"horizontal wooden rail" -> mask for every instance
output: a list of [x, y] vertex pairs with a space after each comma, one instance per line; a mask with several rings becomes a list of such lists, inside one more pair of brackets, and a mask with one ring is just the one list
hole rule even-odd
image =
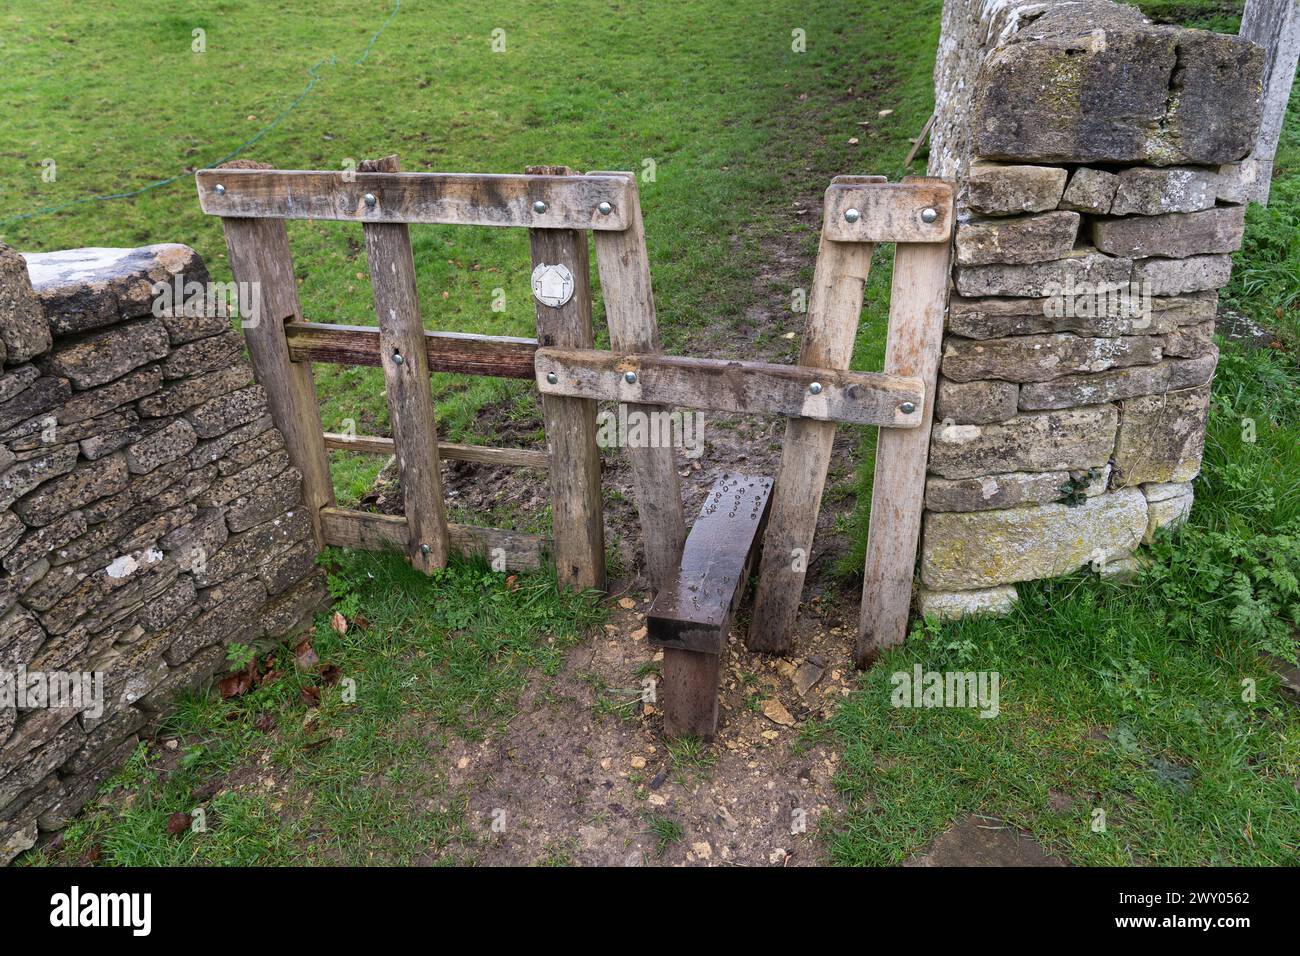
[[824, 234], [828, 240], [843, 242], [896, 243], [932, 243], [948, 241], [952, 231], [952, 186], [942, 180], [920, 178], [902, 183], [864, 183], [835, 181], [825, 193]]
[[255, 169], [203, 169], [196, 174], [198, 194], [203, 212], [224, 217], [311, 220], [347, 220], [370, 223], [418, 223], [608, 231], [625, 231], [631, 218], [631, 189], [625, 175], [566, 176], [265, 170]]
[[[441, 458], [459, 460], [491, 465], [538, 468], [544, 469], [550, 465], [548, 453], [538, 450], [489, 447], [446, 442], [439, 442], [438, 449]], [[344, 434], [325, 432], [324, 439], [326, 448], [364, 454], [391, 455], [395, 453], [395, 444], [392, 438], [380, 436], [349, 436]]]
[[[393, 550], [405, 552], [409, 541], [408, 521], [404, 516], [385, 515], [334, 507], [324, 507], [320, 513], [324, 542], [329, 545], [367, 550]], [[463, 554], [478, 554], [492, 561], [499, 553], [504, 555], [505, 567], [510, 570], [535, 570], [541, 567], [544, 553], [549, 551], [549, 544], [542, 536], [512, 531], [449, 523], [448, 530], [451, 548]]]
[[925, 389], [921, 379], [917, 378], [755, 362], [703, 359], [643, 353], [623, 355], [599, 350], [540, 348], [536, 354], [536, 380], [542, 393], [645, 404], [796, 417], [901, 428], [917, 428], [923, 421]]
[[[425, 331], [429, 369], [433, 371], [527, 379], [534, 378], [534, 355], [538, 347], [536, 339]], [[337, 325], [304, 322], [285, 324], [290, 358], [294, 361], [322, 362], [349, 365], [381, 366], [379, 328], [367, 326]]]

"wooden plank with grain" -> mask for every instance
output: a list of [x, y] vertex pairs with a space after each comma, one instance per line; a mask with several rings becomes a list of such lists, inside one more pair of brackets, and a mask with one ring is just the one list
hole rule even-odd
[[732, 618], [743, 595], [767, 518], [772, 478], [740, 474], [724, 474], [710, 488], [685, 543], [680, 568], [674, 580], [655, 597], [647, 616], [648, 641], [661, 647], [716, 654], [724, 652]]
[[[549, 543], [541, 536], [502, 529], [486, 528], [452, 523], [448, 525], [450, 547], [458, 553], [479, 556], [493, 563], [499, 562], [503, 570], [537, 570], [542, 567], [544, 556], [549, 550]], [[334, 507], [327, 507], [321, 510], [321, 520], [326, 544], [363, 550], [409, 550], [410, 537], [408, 520], [401, 516], [378, 514]]]
[[[440, 459], [457, 460], [496, 466], [521, 467], [544, 469], [550, 466], [547, 452], [531, 449], [502, 448], [443, 442], [439, 442]], [[391, 438], [380, 436], [354, 435], [326, 432], [324, 436], [325, 447], [330, 450], [348, 451], [361, 454], [390, 455], [395, 454], [395, 441]]]
[[361, 168], [356, 172], [229, 169], [206, 169], [196, 172], [198, 194], [203, 212], [224, 217], [267, 218], [307, 220], [348, 220], [369, 223], [419, 223], [607, 231], [622, 231], [631, 223], [635, 193], [621, 176], [600, 174], [563, 176], [372, 172]]
[[[908, 430], [881, 428], [878, 437], [859, 629], [855, 660], [859, 667], [869, 666], [881, 652], [904, 641], [911, 602], [933, 415], [928, 412], [921, 427]], [[918, 377], [925, 383], [928, 409], [933, 407], [942, 342], [950, 250], [947, 242], [900, 244], [895, 253], [885, 364], [885, 372]], [[944, 202], [951, 209], [951, 191]]]
[[713, 740], [718, 722], [719, 692], [722, 656], [685, 650], [664, 649], [662, 665], [661, 686], [663, 691], [660, 703], [664, 716], [664, 733], [670, 737], [695, 737], [706, 741]]
[[[408, 228], [403, 222], [367, 223], [363, 228], [379, 331], [381, 358], [409, 536], [407, 552], [413, 567], [428, 572], [446, 566], [449, 543], [439, 464], [437, 428], [429, 377], [426, 347], [415, 282], [415, 269]], [[376, 163], [380, 168], [396, 169], [396, 157], [389, 157]]]
[[[536, 339], [447, 332], [423, 331], [429, 371], [526, 379], [534, 377], [534, 358], [538, 345]], [[381, 367], [380, 331], [377, 327], [302, 322], [286, 329], [290, 358], [296, 362], [317, 362]]]
[[287, 345], [286, 328], [302, 316], [285, 223], [272, 220], [244, 219], [222, 219], [231, 270], [237, 283], [246, 283], [259, 296], [255, 322], [245, 318], [243, 330], [258, 383], [264, 388], [272, 417], [282, 435], [291, 463], [302, 473], [302, 502], [312, 516], [315, 539], [318, 546], [324, 543], [318, 515], [321, 508], [334, 504], [333, 487], [321, 431], [316, 391], [310, 366], [292, 362]]
[[[835, 423], [792, 418], [787, 423], [781, 461], [777, 475], [768, 527], [765, 536], [753, 617], [747, 637], [747, 647], [764, 653], [784, 653], [790, 648], [808, 566], [836, 428]], [[809, 303], [808, 317], [798, 364], [845, 370], [850, 362], [874, 246], [866, 242], [832, 242], [824, 222]], [[831, 186], [826, 198], [825, 216], [831, 215]], [[860, 188], [881, 188], [881, 184], [871, 183]]]
[[[587, 398], [543, 395], [542, 412], [551, 461], [550, 486], [553, 546], [558, 581], [565, 587], [605, 589], [606, 579], [600, 449], [596, 443], [596, 402]], [[556, 307], [534, 298], [537, 338], [543, 346], [590, 349], [594, 342], [587, 233], [569, 229], [529, 229], [532, 264], [535, 270], [545, 265], [563, 265], [571, 272], [574, 284], [570, 298]], [[568, 167], [528, 167], [527, 174], [542, 177], [569, 177]]]
[[[635, 176], [631, 172], [590, 174], [621, 177], [628, 189], [627, 228], [620, 232], [596, 232], [594, 238], [601, 286], [612, 349], [622, 352], [657, 353], [660, 349], [648, 256]], [[644, 446], [627, 449], [633, 470], [637, 509], [641, 523], [647, 572], [653, 590], [666, 586], [676, 572], [686, 536], [679, 481], [673, 448]], [[638, 405], [635, 409], [650, 414], [667, 411], [658, 405]]]
[[[594, 399], [736, 412], [899, 427], [918, 427], [924, 417], [924, 388], [920, 379], [792, 365], [645, 354], [622, 355], [601, 350], [543, 348], [536, 353], [536, 381], [542, 394], [578, 396]], [[634, 373], [636, 381], [628, 382], [627, 373]]]
[[864, 183], [836, 180], [826, 193], [823, 235], [839, 242], [901, 243], [910, 242], [930, 243], [946, 241], [952, 234], [953, 218], [951, 204], [946, 202], [947, 184], [937, 179], [917, 177], [898, 183]]

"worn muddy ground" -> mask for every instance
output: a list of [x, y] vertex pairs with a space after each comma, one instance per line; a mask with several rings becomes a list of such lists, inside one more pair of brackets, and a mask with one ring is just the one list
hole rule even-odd
[[[848, 543], [836, 526], [853, 508], [853, 497], [830, 492], [852, 478], [858, 433], [843, 428], [837, 438], [792, 655], [778, 659], [751, 653], [742, 644], [748, 609], [743, 608], [731, 635], [724, 669], [720, 729], [712, 745], [674, 746], [664, 739], [657, 707], [641, 702], [643, 680], [657, 676], [659, 654], [645, 639], [649, 595], [641, 571], [640, 534], [627, 455], [616, 449], [604, 451], [606, 542], [620, 577], [610, 583], [611, 618], [603, 631], [572, 650], [558, 678], [536, 677], [522, 696], [518, 714], [502, 731], [480, 742], [454, 744], [448, 772], [452, 789], [468, 797], [471, 828], [479, 838], [458, 851], [484, 864], [572, 863], [634, 865], [807, 865], [825, 862], [816, 828], [840, 806], [833, 784], [837, 755], [827, 746], [801, 743], [801, 725], [827, 716], [854, 684], [851, 655], [859, 593], [830, 573]], [[755, 304], [737, 324], [692, 331], [679, 353], [784, 362], [795, 362], [806, 314], [790, 311], [791, 289], [805, 284], [813, 262], [798, 238], [765, 245]], [[727, 471], [776, 476], [785, 421], [704, 413], [704, 450], [697, 458], [677, 453], [687, 522], [692, 522], [711, 483]], [[489, 524], [489, 517], [531, 530], [548, 499], [545, 474], [455, 462], [443, 468], [448, 506]], [[790, 186], [787, 237], [801, 234], [798, 225], [820, 227], [821, 194], [835, 172], [809, 170]], [[400, 513], [400, 492], [392, 467], [386, 468], [365, 503], [377, 510]], [[494, 409], [481, 413], [501, 445], [512, 440]], [[514, 425], [521, 434], [536, 425]]]

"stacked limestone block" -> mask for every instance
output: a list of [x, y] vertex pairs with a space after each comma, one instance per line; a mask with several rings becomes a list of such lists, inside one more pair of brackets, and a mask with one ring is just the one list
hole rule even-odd
[[243, 354], [241, 337], [223, 317], [153, 312], [155, 282], [208, 282], [202, 261], [185, 246], [161, 245], [132, 250], [90, 249], [23, 256], [0, 244], [0, 672], [102, 672], [104, 712], [0, 705], [0, 865], [34, 844], [40, 832], [60, 829], [132, 751], [177, 691], [192, 688], [224, 669], [226, 643], [253, 643], [295, 631], [324, 599], [308, 515], [299, 509], [300, 483]]
[[[1237, 162], [1250, 152], [1260, 115], [1262, 56], [1258, 48], [1236, 37], [1150, 24], [1133, 8], [1092, 0], [1028, 5], [960, 3], [970, 27], [936, 72], [962, 102], [940, 102], [941, 133], [930, 172], [957, 178], [959, 201], [953, 273], [927, 484], [921, 565], [921, 610], [943, 614], [1006, 609], [1015, 598], [1014, 583], [1065, 574], [1087, 564], [1106, 571], [1131, 565], [1130, 553], [1158, 528], [1186, 518], [1200, 466], [1216, 351], [1212, 339], [1219, 287], [1225, 284], [1244, 229], [1244, 190]], [[946, 30], [958, 17], [945, 9]]]

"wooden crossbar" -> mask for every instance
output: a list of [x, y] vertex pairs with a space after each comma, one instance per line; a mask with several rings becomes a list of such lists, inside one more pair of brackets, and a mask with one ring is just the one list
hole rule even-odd
[[845, 177], [834, 182], [825, 195], [824, 235], [832, 241], [871, 243], [945, 243], [951, 237], [953, 216], [950, 185], [940, 180], [920, 178], [891, 184], [854, 182]]
[[[429, 371], [525, 379], [534, 378], [534, 356], [538, 346], [537, 340], [529, 338], [423, 331]], [[381, 361], [379, 328], [365, 326], [294, 322], [284, 327], [290, 359], [296, 362], [314, 362], [380, 367]]]
[[623, 231], [631, 223], [634, 192], [625, 177], [605, 174], [574, 176], [307, 171], [251, 169], [204, 169], [196, 174], [200, 204], [205, 213], [230, 218], [265, 218], [307, 220], [345, 220], [374, 223], [417, 223], [605, 231]]
[[[438, 447], [440, 458], [501, 466], [523, 467], [544, 469], [550, 466], [550, 456], [545, 452], [536, 450], [490, 447], [440, 441]], [[395, 454], [396, 445], [393, 439], [388, 437], [359, 435], [351, 436], [340, 433], [325, 432], [324, 437], [325, 448], [364, 454], [387, 455]]]
[[541, 348], [536, 355], [536, 382], [543, 393], [614, 401], [683, 406], [688, 408], [751, 413], [906, 428], [920, 426], [924, 413], [925, 387], [919, 378], [757, 362], [690, 358], [657, 354], [620, 354], [596, 350]]
[[[329, 545], [368, 550], [387, 550], [408, 551], [410, 541], [409, 523], [405, 517], [372, 513], [330, 506], [321, 510], [320, 517], [325, 543]], [[550, 551], [549, 542], [541, 536], [513, 531], [449, 523], [448, 529], [451, 548], [463, 554], [482, 556], [489, 560], [502, 556], [506, 568], [510, 570], [536, 570], [542, 566], [545, 554]]]

